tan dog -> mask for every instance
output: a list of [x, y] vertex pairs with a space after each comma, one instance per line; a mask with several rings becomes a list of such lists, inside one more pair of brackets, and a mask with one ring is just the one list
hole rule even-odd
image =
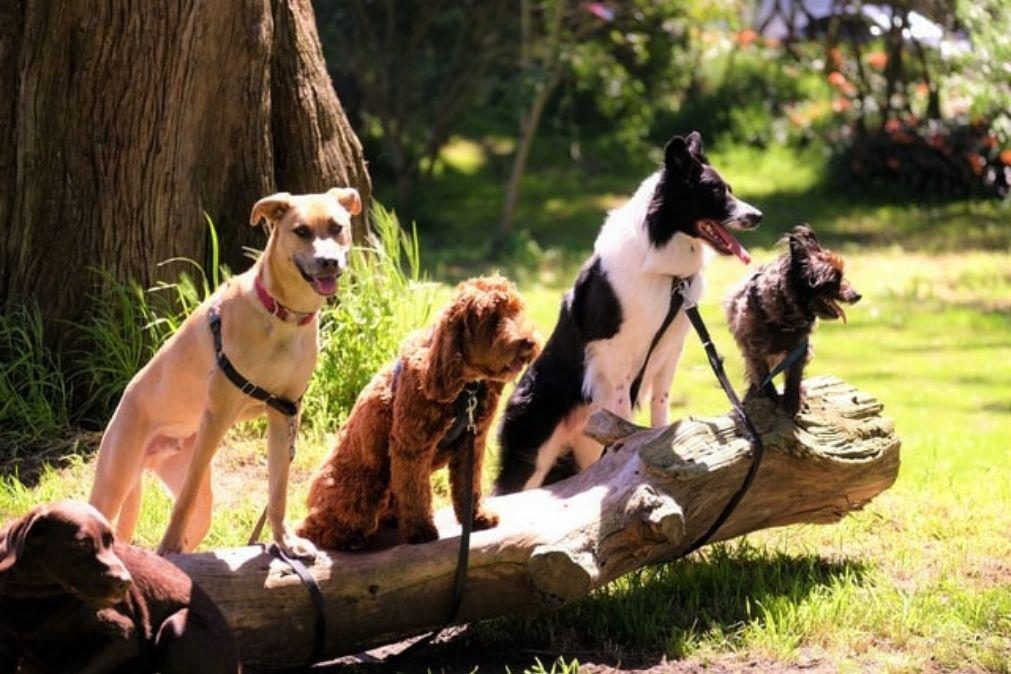
[[212, 310], [219, 314], [223, 353], [245, 379], [279, 398], [296, 401], [304, 394], [318, 355], [316, 313], [335, 291], [351, 242], [351, 217], [363, 208], [357, 190], [337, 187], [323, 194], [294, 196], [283, 192], [259, 200], [251, 210], [250, 225], [257, 225], [265, 218], [272, 227], [263, 255], [248, 271], [232, 278], [201, 304], [128, 385], [102, 440], [90, 502], [108, 518], [117, 520], [117, 535], [123, 542], [130, 542], [140, 510], [142, 472], [146, 468], [156, 472], [176, 498], [170, 522], [159, 548], [160, 555], [191, 550], [204, 538], [212, 522], [211, 461], [226, 431], [238, 421], [268, 415], [268, 520], [276, 543], [289, 555], [314, 557], [314, 545], [290, 532], [284, 524], [290, 449], [297, 427], [297, 416], [289, 416], [249, 396], [228, 378], [218, 361], [210, 323]]

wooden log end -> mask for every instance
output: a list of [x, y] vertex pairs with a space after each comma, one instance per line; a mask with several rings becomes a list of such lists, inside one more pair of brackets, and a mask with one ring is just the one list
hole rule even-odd
[[559, 605], [583, 596], [589, 592], [595, 574], [587, 566], [594, 566], [587, 553], [578, 553], [555, 547], [541, 546], [532, 553], [527, 566], [530, 578], [543, 601], [551, 605]]

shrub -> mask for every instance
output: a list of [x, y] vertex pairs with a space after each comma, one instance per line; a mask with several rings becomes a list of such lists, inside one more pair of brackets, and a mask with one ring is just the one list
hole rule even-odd
[[39, 451], [47, 451], [66, 446], [70, 422], [67, 390], [59, 358], [45, 346], [43, 322], [39, 308], [34, 303], [12, 307], [0, 316], [0, 465], [25, 457], [25, 447], [32, 447]]
[[890, 119], [881, 130], [855, 136], [851, 142], [841, 148], [834, 169], [841, 180], [860, 187], [920, 197], [947, 198], [979, 197], [1002, 198], [1008, 195], [1011, 178], [1011, 150], [1002, 149], [985, 122], [949, 122], [931, 121], [922, 124], [914, 118]]
[[320, 334], [321, 349], [317, 366], [303, 401], [303, 425], [317, 432], [325, 432], [336, 428], [344, 421], [358, 395], [377, 370], [396, 355], [400, 343], [407, 333], [426, 322], [433, 308], [435, 285], [424, 283], [421, 276], [419, 241], [415, 230], [408, 234], [402, 231], [395, 214], [375, 203], [371, 209], [373, 230], [367, 246], [352, 251], [344, 284], [337, 303], [326, 308], [321, 315]]

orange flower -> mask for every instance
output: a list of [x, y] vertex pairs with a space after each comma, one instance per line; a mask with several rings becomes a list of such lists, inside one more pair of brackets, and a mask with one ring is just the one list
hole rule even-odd
[[1006, 165], [1011, 166], [1011, 149], [1005, 149], [1000, 152], [999, 158], [1002, 163]]
[[848, 99], [844, 97], [838, 97], [832, 101], [832, 109], [836, 112], [844, 112], [852, 108], [852, 102]]
[[967, 157], [974, 173], [974, 174], [978, 176], [982, 174], [986, 166], [986, 159], [981, 155], [975, 153], [967, 154]]
[[739, 45], [746, 46], [755, 42], [758, 38], [757, 32], [749, 28], [739, 32], [736, 37], [736, 41]]
[[879, 71], [884, 70], [888, 62], [888, 57], [886, 53], [881, 51], [872, 52], [867, 55], [865, 59], [868, 65]]

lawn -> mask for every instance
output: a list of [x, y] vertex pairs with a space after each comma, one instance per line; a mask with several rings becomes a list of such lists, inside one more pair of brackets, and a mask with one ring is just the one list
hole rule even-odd
[[[792, 526], [705, 549], [685, 560], [633, 574], [557, 612], [485, 622], [426, 665], [437, 671], [444, 660], [463, 670], [573, 670], [573, 662], [649, 666], [670, 658], [719, 671], [759, 663], [770, 672], [799, 666], [807, 671], [1011, 671], [1011, 349], [1011, 213], [1006, 206], [974, 203], [900, 204], [832, 193], [820, 188], [816, 157], [779, 150], [733, 150], [710, 154], [741, 196], [767, 212], [761, 231], [741, 237], [758, 264], [776, 255], [775, 238], [796, 222], [807, 221], [847, 258], [847, 274], [864, 298], [848, 312], [849, 324], [823, 323], [814, 336], [816, 355], [807, 374], [835, 374], [882, 400], [903, 442], [901, 475], [894, 486], [863, 510], [831, 526]], [[589, 175], [536, 155], [520, 220], [525, 250], [499, 265], [518, 281], [542, 332], [550, 332], [561, 295], [589, 247], [605, 211], [630, 192], [650, 164]], [[480, 256], [499, 192], [482, 145], [453, 146], [429, 195], [445, 209], [440, 219], [422, 223], [424, 252], [438, 280], [491, 268]], [[242, 544], [266, 498], [265, 460], [260, 439], [235, 436], [216, 460], [219, 502], [206, 548]], [[49, 470], [32, 489], [8, 478], [0, 487], [0, 519], [16, 515], [38, 502], [66, 496], [86, 498], [90, 483], [90, 463], [82, 458], [66, 468]], [[696, 342], [690, 341], [673, 389], [672, 418], [725, 413], [728, 406]], [[732, 381], [742, 381], [740, 363], [723, 325], [719, 299], [747, 272], [736, 260], [714, 259], [707, 272], [709, 291], [701, 309], [725, 357]], [[327, 436], [304, 438], [294, 471], [290, 519], [301, 517], [308, 476], [332, 440]], [[150, 482], [137, 542], [155, 546], [167, 522], [170, 503]]]

